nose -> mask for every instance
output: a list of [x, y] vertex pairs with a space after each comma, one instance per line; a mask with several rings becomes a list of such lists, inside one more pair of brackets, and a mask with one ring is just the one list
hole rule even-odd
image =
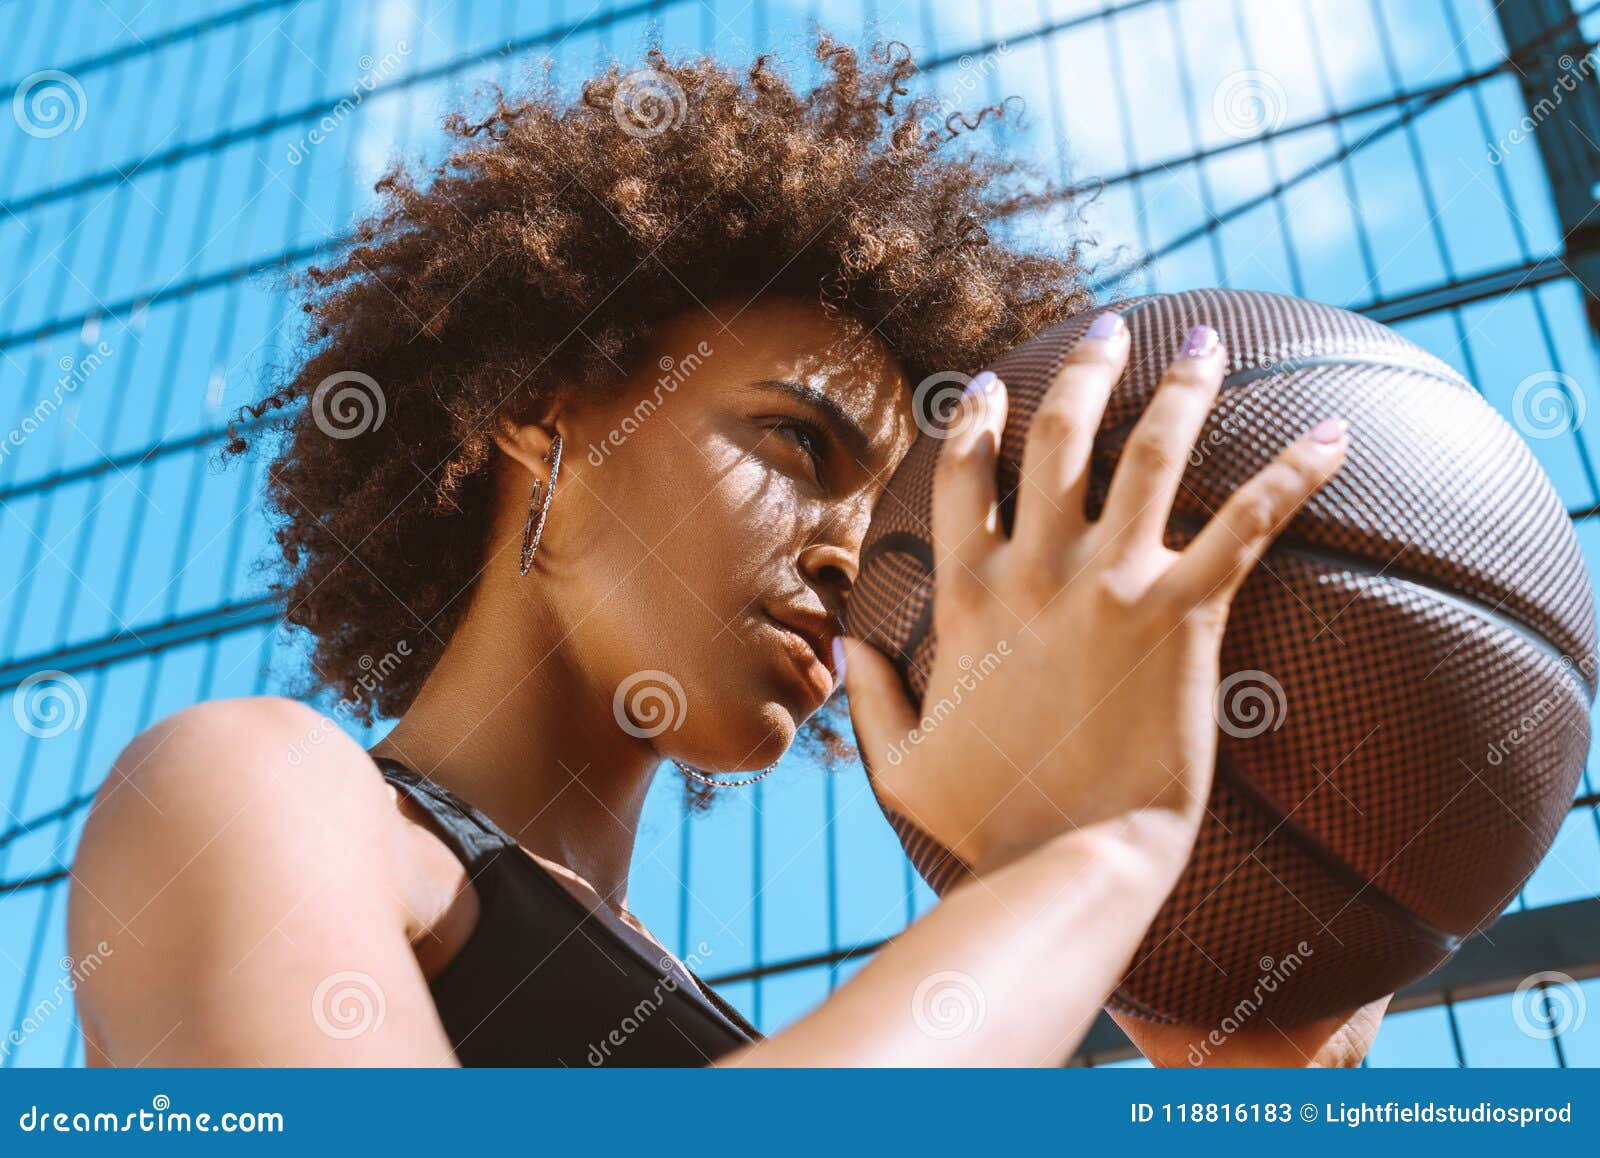
[[831, 614], [841, 615], [844, 600], [856, 579], [859, 570], [860, 552], [870, 518], [870, 511], [839, 511], [819, 529], [819, 534], [799, 552], [798, 569], [805, 580], [823, 599]]
[[837, 614], [842, 609], [843, 601], [855, 579], [858, 565], [858, 553], [833, 544], [813, 544], [802, 551], [799, 563], [801, 573], [809, 585], [820, 593], [832, 613]]

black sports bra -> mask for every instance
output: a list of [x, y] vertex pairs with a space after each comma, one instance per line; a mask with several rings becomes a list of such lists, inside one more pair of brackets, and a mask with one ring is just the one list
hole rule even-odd
[[456, 956], [429, 982], [434, 1003], [462, 1066], [700, 1066], [762, 1035], [707, 985], [695, 990], [668, 957], [656, 962], [622, 938], [480, 810], [396, 761], [375, 757], [382, 776], [429, 814], [436, 832], [466, 868], [481, 901], [478, 923]]

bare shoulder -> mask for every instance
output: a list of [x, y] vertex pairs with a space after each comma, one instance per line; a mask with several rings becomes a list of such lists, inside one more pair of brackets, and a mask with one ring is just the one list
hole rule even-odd
[[395, 820], [391, 794], [368, 755], [331, 720], [303, 704], [276, 696], [204, 702], [169, 716], [136, 737], [115, 760], [92, 805], [79, 854], [85, 868], [93, 868], [99, 853], [114, 854], [122, 872], [153, 859], [161, 861], [214, 846], [226, 849], [263, 841], [273, 844], [334, 826], [345, 834], [343, 843], [382, 839]]
[[82, 1009], [128, 1021], [148, 993], [181, 974], [186, 981], [216, 977], [219, 991], [281, 956], [298, 961], [313, 946], [339, 946], [360, 953], [363, 945], [406, 947], [405, 828], [391, 791], [365, 751], [329, 718], [291, 699], [259, 697], [203, 703], [169, 716], [136, 737], [119, 755], [93, 802], [73, 865], [68, 914], [69, 949], [76, 959], [92, 953], [108, 960], [79, 991]]
[[[453, 1056], [411, 945], [417, 828], [402, 816], [392, 791], [364, 750], [331, 720], [293, 700], [262, 697], [205, 703], [176, 713], [143, 732], [116, 758], [92, 806], [73, 866], [68, 915], [69, 950], [76, 960], [96, 959], [75, 991], [90, 1064], [238, 1065], [449, 1064]], [[385, 1013], [357, 1034], [348, 1033], [337, 1019], [351, 985]]]

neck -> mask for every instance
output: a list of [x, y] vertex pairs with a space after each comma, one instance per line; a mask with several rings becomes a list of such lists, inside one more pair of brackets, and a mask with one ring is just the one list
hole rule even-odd
[[[478, 807], [531, 852], [577, 872], [614, 910], [625, 911], [627, 880], [639, 818], [659, 758], [647, 743], [630, 737], [616, 726], [610, 699], [591, 690], [561, 647], [533, 637], [528, 621], [555, 622], [548, 617], [496, 612], [493, 584], [485, 582], [412, 705], [372, 753], [396, 759]], [[506, 593], [523, 602], [527, 591]]]

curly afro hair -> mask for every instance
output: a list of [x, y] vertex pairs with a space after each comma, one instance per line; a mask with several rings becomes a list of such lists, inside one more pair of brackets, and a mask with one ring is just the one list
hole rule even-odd
[[[281, 556], [273, 581], [289, 622], [311, 633], [313, 685], [339, 694], [355, 718], [395, 717], [409, 706], [458, 623], [482, 560], [496, 419], [522, 419], [548, 393], [613, 389], [663, 322], [719, 295], [795, 294], [860, 319], [889, 345], [914, 383], [941, 369], [975, 369], [1042, 327], [1090, 306], [1076, 245], [1028, 252], [992, 238], [1012, 214], [1069, 199], [1021, 162], [972, 144], [973, 130], [1005, 116], [1005, 105], [946, 117], [930, 98], [906, 99], [915, 62], [898, 42], [863, 53], [819, 35], [820, 82], [802, 95], [764, 55], [742, 73], [709, 58], [674, 61], [653, 49], [632, 73], [615, 65], [565, 97], [548, 76], [517, 100], [491, 89], [485, 116], [450, 115], [446, 159], [421, 181], [398, 164], [377, 183], [380, 206], [343, 241], [332, 260], [295, 276], [309, 320], [303, 348], [275, 391], [235, 419], [227, 452], [242, 453], [258, 435], [273, 435], [267, 494]], [[377, 390], [382, 418], [348, 429], [340, 395], [360, 381]], [[404, 637], [408, 660], [374, 681], [370, 669]]]

